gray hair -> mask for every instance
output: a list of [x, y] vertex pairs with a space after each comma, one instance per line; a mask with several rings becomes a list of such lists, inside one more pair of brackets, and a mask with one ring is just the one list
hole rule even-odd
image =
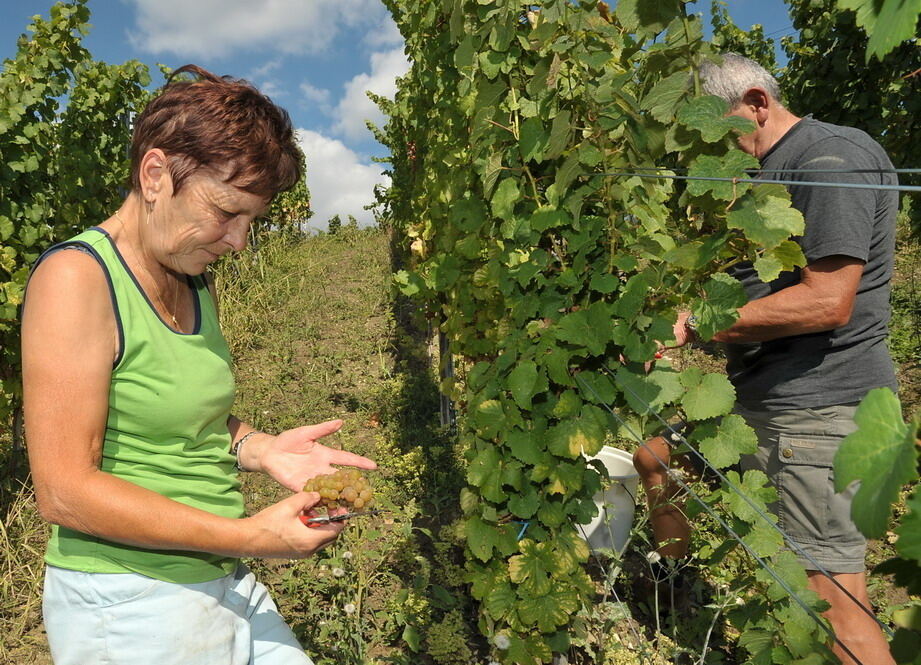
[[778, 82], [766, 69], [756, 62], [736, 53], [728, 52], [721, 55], [722, 63], [706, 61], [700, 65], [700, 73], [705, 94], [718, 96], [726, 101], [732, 109], [742, 102], [743, 95], [750, 89], [756, 87], [763, 88], [775, 102], [780, 103], [780, 92]]

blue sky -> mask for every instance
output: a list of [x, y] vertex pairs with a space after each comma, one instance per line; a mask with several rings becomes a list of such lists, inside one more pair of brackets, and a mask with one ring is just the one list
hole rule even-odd
[[[386, 153], [365, 128], [365, 119], [383, 120], [363, 91], [368, 90], [391, 97], [395, 89], [394, 79], [409, 67], [402, 50], [402, 39], [380, 0], [89, 0], [92, 30], [84, 43], [95, 58], [115, 63], [135, 58], [149, 65], [157, 85], [161, 82], [156, 62], [174, 67], [194, 62], [218, 74], [229, 74], [248, 79], [290, 112], [308, 160], [308, 179], [315, 215], [313, 222], [321, 229], [332, 214], [352, 215], [367, 224], [371, 215], [362, 208], [372, 200], [373, 185], [386, 183], [381, 166], [370, 159]], [[792, 31], [783, 0], [728, 0], [728, 10], [735, 21], [745, 29], [753, 23], [763, 23], [766, 33], [777, 38]], [[47, 17], [52, 0], [0, 0], [0, 59], [14, 56], [16, 40], [36, 13]], [[691, 6], [708, 16], [709, 0]]]

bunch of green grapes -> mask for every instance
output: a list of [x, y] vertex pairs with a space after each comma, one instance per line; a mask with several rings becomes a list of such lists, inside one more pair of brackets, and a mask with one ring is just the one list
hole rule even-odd
[[357, 469], [351, 468], [347, 469], [340, 469], [333, 474], [314, 477], [307, 482], [303, 489], [307, 492], [318, 492], [321, 498], [320, 504], [328, 509], [336, 509], [343, 505], [351, 509], [358, 510], [369, 508], [373, 502], [373, 491], [367, 480]]

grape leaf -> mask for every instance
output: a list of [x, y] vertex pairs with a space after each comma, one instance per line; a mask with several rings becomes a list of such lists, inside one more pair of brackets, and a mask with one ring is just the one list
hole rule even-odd
[[718, 332], [730, 327], [738, 318], [738, 309], [747, 302], [747, 297], [741, 283], [733, 277], [725, 273], [716, 273], [705, 283], [703, 289], [705, 297], [692, 305], [692, 312], [697, 320], [697, 332], [705, 340], [709, 340]]
[[521, 554], [513, 556], [509, 559], [508, 568], [511, 581], [522, 586], [523, 590], [528, 594], [538, 596], [548, 593], [552, 587], [551, 573], [554, 569], [553, 555], [549, 548], [549, 543], [537, 543], [529, 539], [525, 539], [518, 544]]
[[[789, 550], [784, 550], [776, 555], [770, 563], [775, 573], [789, 585], [794, 590], [806, 589], [808, 582], [807, 574], [794, 553]], [[768, 595], [771, 600], [776, 601], [789, 597], [788, 592], [764, 569], [759, 567], [755, 572], [755, 577], [763, 584], [768, 587]]]
[[903, 517], [901, 525], [895, 531], [898, 536], [898, 540], [896, 544], [896, 549], [900, 555], [921, 562], [921, 491], [915, 489], [913, 496], [906, 502], [907, 514]]
[[551, 228], [556, 228], [567, 224], [571, 221], [569, 215], [564, 211], [549, 207], [545, 207], [535, 212], [531, 217], [531, 228], [541, 232]]
[[542, 161], [544, 153], [548, 146], [550, 137], [546, 131], [540, 118], [536, 117], [532, 117], [527, 119], [521, 126], [519, 144], [522, 159], [524, 162], [533, 161]]
[[472, 553], [479, 559], [484, 562], [488, 561], [491, 558], [493, 549], [498, 539], [496, 525], [487, 523], [477, 516], [473, 516], [467, 519], [465, 529], [468, 545]]
[[543, 663], [550, 663], [552, 656], [551, 648], [541, 636], [536, 634], [528, 636], [527, 638], [521, 638], [516, 633], [510, 636], [510, 645], [508, 649], [506, 661], [509, 662], [524, 665], [539, 665]]
[[701, 420], [726, 414], [730, 412], [735, 401], [735, 391], [728, 378], [722, 375], [713, 373], [704, 375], [698, 368], [691, 367], [680, 374], [681, 382], [688, 390], [680, 401], [689, 419]]
[[519, 615], [523, 621], [529, 624], [536, 624], [541, 632], [548, 633], [569, 622], [570, 618], [580, 608], [581, 603], [577, 593], [571, 589], [555, 589], [542, 596], [533, 596], [522, 598], [518, 606]]
[[508, 220], [513, 217], [514, 209], [516, 203], [520, 197], [517, 180], [513, 178], [506, 178], [500, 182], [493, 195], [491, 202], [492, 209], [494, 216], [503, 219]]
[[720, 141], [729, 133], [734, 130], [742, 134], [751, 133], [755, 128], [752, 122], [737, 116], [727, 116], [728, 108], [727, 102], [717, 96], [707, 95], [692, 100], [680, 109], [677, 115], [678, 122], [687, 127], [698, 131], [705, 142], [712, 143]]
[[642, 101], [641, 108], [649, 112], [652, 117], [662, 123], [667, 123], [672, 120], [680, 100], [687, 94], [691, 77], [687, 71], [679, 71], [659, 81], [649, 92]]
[[508, 382], [509, 388], [516, 403], [523, 409], [531, 409], [531, 401], [538, 383], [538, 376], [537, 367], [534, 362], [522, 362], [516, 366], [509, 375]]
[[765, 473], [756, 469], [746, 471], [742, 477], [735, 471], [726, 471], [726, 477], [730, 484], [740, 491], [732, 489], [724, 484], [724, 499], [734, 515], [744, 521], [751, 523], [760, 523], [766, 526], [765, 521], [742, 495], [747, 497], [775, 522], [775, 518], [766, 512], [766, 505], [778, 500], [777, 491], [771, 484]]
[[742, 195], [750, 186], [750, 180], [744, 170], [759, 168], [760, 163], [756, 158], [740, 150], [733, 149], [721, 157], [702, 155], [696, 158], [689, 167], [688, 176], [695, 177], [738, 178], [738, 182], [694, 180], [688, 180], [687, 192], [694, 196], [701, 196], [709, 192], [714, 199], [730, 201]]
[[514, 430], [507, 434], [506, 442], [514, 457], [523, 462], [529, 464], [535, 464], [540, 460], [541, 450], [539, 443], [530, 431]]
[[541, 504], [541, 500], [533, 486], [529, 485], [524, 493], [519, 493], [512, 495], [509, 499], [508, 503], [510, 511], [517, 517], [524, 519], [530, 519], [536, 512]]
[[591, 371], [583, 371], [578, 374], [578, 382], [584, 389], [583, 393], [585, 400], [595, 403], [608, 404], [613, 403], [617, 396], [618, 391], [614, 384], [607, 375]]
[[615, 14], [628, 32], [635, 32], [640, 34], [651, 35], [664, 31], [670, 21], [678, 15], [680, 3], [676, 0], [619, 0], [616, 5]]
[[576, 459], [583, 454], [594, 455], [601, 449], [604, 438], [604, 432], [597, 422], [591, 418], [581, 417], [564, 421], [548, 429], [547, 436], [547, 446], [549, 451], [558, 456]]
[[674, 401], [680, 397], [683, 391], [678, 374], [669, 368], [654, 367], [648, 374], [640, 374], [622, 366], [616, 373], [616, 382], [623, 392], [629, 406], [638, 413], [658, 412], [661, 407]]
[[769, 526], [761, 524], [756, 524], [747, 535], [743, 536], [743, 541], [750, 547], [755, 554], [761, 557], [765, 557], [772, 556], [779, 552], [784, 545], [783, 538], [778, 531]]
[[777, 278], [782, 271], [790, 271], [797, 267], [802, 267], [806, 265], [806, 259], [799, 244], [791, 240], [786, 240], [775, 247], [764, 252], [762, 256], [753, 263], [760, 280], [767, 282]]
[[746, 424], [742, 416], [731, 414], [724, 417], [718, 427], [715, 435], [700, 441], [699, 446], [700, 451], [716, 468], [724, 468], [736, 464], [742, 455], [754, 453], [758, 447], [758, 442], [754, 430]]
[[474, 486], [479, 487], [484, 498], [496, 502], [506, 499], [507, 495], [502, 489], [501, 473], [502, 469], [502, 461], [496, 446], [489, 446], [478, 452], [467, 468], [467, 481]]
[[484, 600], [484, 606], [486, 610], [493, 619], [498, 621], [503, 619], [512, 609], [515, 605], [517, 597], [513, 588], [507, 582], [503, 582], [496, 585], [489, 593]]
[[622, 290], [615, 305], [613, 310], [615, 314], [624, 319], [632, 319], [639, 313], [643, 305], [646, 295], [650, 288], [650, 277], [645, 273], [640, 273], [629, 278], [625, 286]]
[[613, 334], [609, 313], [605, 304], [598, 302], [585, 309], [569, 313], [562, 317], [558, 323], [557, 338], [586, 348], [594, 355], [602, 355]]
[[477, 406], [473, 414], [473, 422], [479, 435], [485, 439], [490, 439], [496, 436], [504, 427], [506, 423], [506, 418], [501, 403], [497, 400], [486, 400]]
[[745, 236], [754, 243], [768, 249], [774, 248], [791, 236], [801, 235], [804, 230], [804, 221], [801, 213], [792, 207], [788, 196], [781, 185], [760, 185], [740, 198], [727, 216], [727, 227], [741, 229]]
[[840, 492], [857, 480], [861, 483], [852, 503], [851, 517], [862, 533], [869, 538], [879, 537], [885, 532], [891, 505], [897, 498], [902, 486], [917, 478], [918, 451], [914, 441], [916, 428], [911, 428], [902, 419], [900, 401], [889, 388], [877, 388], [869, 392], [857, 408], [854, 418], [858, 430], [843, 439], [834, 462], [835, 488]]
[[880, 60], [902, 42], [915, 37], [915, 30], [921, 10], [921, 0], [838, 0], [838, 6], [842, 9], [855, 11], [857, 24], [865, 29], [869, 37], [865, 56], [867, 64], [874, 55]]
[[572, 127], [570, 110], [561, 110], [554, 118], [552, 123], [550, 136], [547, 148], [544, 154], [544, 158], [548, 160], [555, 159], [560, 156], [569, 143], [569, 138]]

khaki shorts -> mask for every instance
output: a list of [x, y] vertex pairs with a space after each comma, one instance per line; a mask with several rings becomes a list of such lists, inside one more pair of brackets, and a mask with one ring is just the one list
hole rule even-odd
[[[768, 506], [778, 517], [778, 525], [792, 541], [826, 571], [836, 573], [859, 573], [865, 570], [866, 541], [849, 516], [851, 503], [857, 488], [856, 484], [839, 494], [834, 491], [833, 461], [842, 439], [856, 429], [853, 419], [856, 408], [854, 404], [815, 408], [775, 411], [751, 410], [737, 405], [735, 409], [756, 432], [759, 442], [759, 452], [741, 459], [742, 470], [759, 469], [766, 473], [777, 489], [779, 501]], [[794, 549], [802, 565], [808, 570], [816, 570], [817, 566]]]

